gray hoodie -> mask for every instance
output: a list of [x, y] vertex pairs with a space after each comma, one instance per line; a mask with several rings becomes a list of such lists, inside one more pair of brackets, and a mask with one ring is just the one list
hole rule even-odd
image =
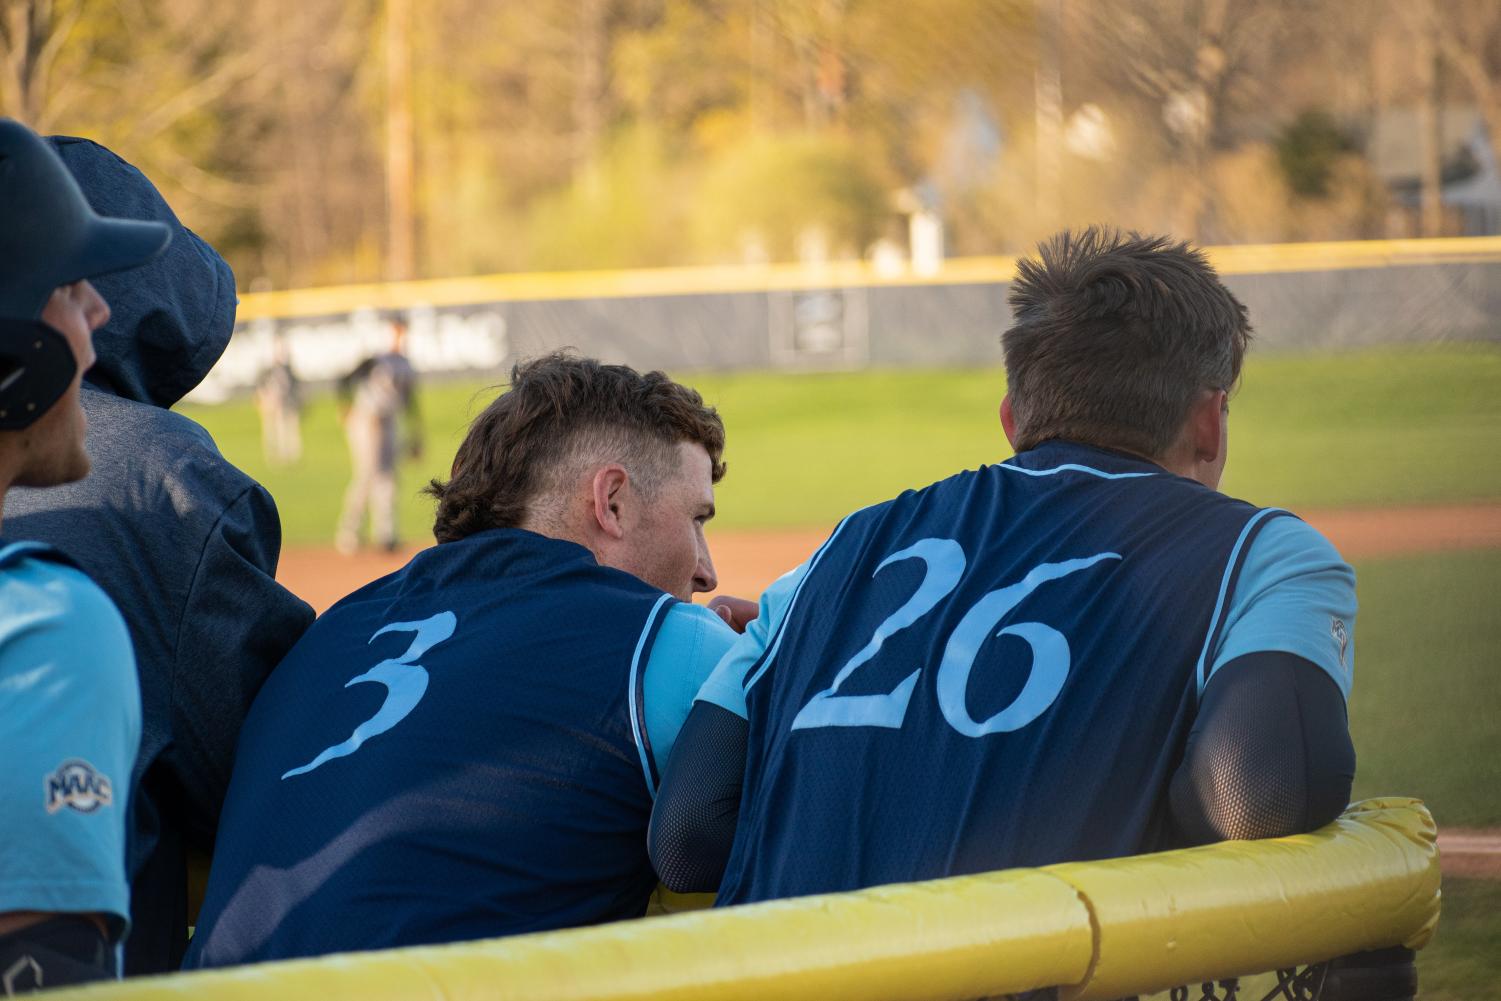
[[113, 316], [93, 337], [99, 361], [87, 374], [82, 397], [94, 470], [83, 482], [42, 490], [15, 488], [6, 497], [4, 524], [8, 537], [48, 542], [72, 556], [118, 604], [132, 635], [142, 688], [143, 727], [129, 864], [132, 875], [132, 930], [125, 947], [128, 975], [177, 969], [186, 944], [186, 849], [210, 852], [240, 727], [260, 684], [313, 620], [312, 609], [274, 581], [281, 531], [275, 503], [263, 488], [223, 458], [205, 428], [168, 409], [202, 380], [229, 343], [237, 303], [231, 270], [215, 251], [183, 226], [144, 175], [108, 150], [87, 140], [57, 137], [51, 141], [97, 211], [107, 215], [165, 221], [175, 233], [166, 253], [145, 267], [95, 280]]

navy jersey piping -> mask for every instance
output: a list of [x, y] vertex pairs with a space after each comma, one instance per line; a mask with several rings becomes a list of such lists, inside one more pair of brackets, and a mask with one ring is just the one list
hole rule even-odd
[[1252, 544], [1262, 528], [1277, 516], [1297, 517], [1290, 512], [1279, 508], [1265, 508], [1253, 515], [1243, 528], [1230, 554], [1203, 647], [1196, 668], [1196, 693], [1201, 697], [1208, 680], [1207, 662], [1210, 652], [1215, 646], [1224, 627], [1224, 615], [1228, 605], [1228, 599], [1233, 592]]
[[652, 607], [637, 643], [631, 662], [628, 694], [630, 722], [648, 791], [654, 802], [659, 776], [659, 772], [651, 747], [645, 716], [644, 682], [645, 664], [649, 662], [650, 653], [665, 617], [662, 609], [676, 599], [664, 593]]

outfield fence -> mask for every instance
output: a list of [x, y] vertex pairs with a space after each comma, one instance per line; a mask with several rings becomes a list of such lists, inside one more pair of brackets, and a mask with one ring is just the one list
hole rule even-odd
[[945, 1001], [1059, 987], [1059, 1001], [1094, 1001], [1311, 963], [1363, 950], [1427, 944], [1438, 921], [1440, 880], [1433, 820], [1416, 800], [1390, 799], [1355, 803], [1336, 822], [1312, 834], [1274, 840], [1228, 843], [1138, 857], [969, 876], [448, 946], [410, 948], [153, 978], [50, 995], [58, 1000], [128, 1001], [168, 998], [404, 1001], [408, 999], [552, 1001], [750, 1001], [762, 998]]
[[[246, 392], [271, 361], [275, 337], [286, 336], [299, 377], [314, 383], [334, 380], [389, 342], [385, 319], [398, 314], [410, 320], [409, 353], [419, 371], [487, 376], [501, 372], [515, 359], [567, 346], [607, 360], [681, 371], [856, 369], [868, 366], [959, 366], [1000, 364], [999, 334], [1011, 323], [1006, 298], [1016, 261], [1011, 257], [951, 259], [934, 275], [922, 276], [861, 263], [523, 274], [257, 293], [242, 297], [237, 330], [222, 360], [192, 397], [203, 403]], [[1382, 344], [1445, 341], [1501, 341], [1501, 237], [1213, 247], [1208, 252], [1228, 284], [1249, 307], [1260, 350], [1349, 348]]]

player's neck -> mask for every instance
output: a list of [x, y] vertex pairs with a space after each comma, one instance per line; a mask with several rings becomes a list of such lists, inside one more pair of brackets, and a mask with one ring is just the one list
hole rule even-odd
[[1078, 441], [1079, 444], [1129, 458], [1153, 464], [1178, 475], [1186, 475], [1175, 468], [1169, 466], [1169, 462], [1175, 462], [1177, 457], [1173, 455], [1153, 455], [1131, 447], [1111, 442]]
[[550, 538], [574, 543], [589, 549], [598, 557], [598, 552], [578, 523], [579, 518], [568, 516], [573, 513], [561, 508], [556, 499], [544, 498], [529, 505], [527, 513], [517, 524], [517, 528]]

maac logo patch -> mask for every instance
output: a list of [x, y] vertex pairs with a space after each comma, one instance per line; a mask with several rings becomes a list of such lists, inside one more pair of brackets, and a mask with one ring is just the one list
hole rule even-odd
[[49, 814], [55, 813], [65, 806], [83, 813], [91, 813], [112, 803], [112, 787], [109, 779], [86, 761], [79, 759], [68, 759], [44, 780], [46, 809]]

